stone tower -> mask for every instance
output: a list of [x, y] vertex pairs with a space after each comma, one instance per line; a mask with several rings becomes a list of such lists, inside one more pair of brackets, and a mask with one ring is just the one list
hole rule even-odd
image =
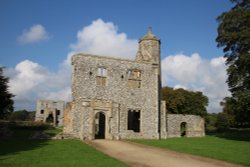
[[[139, 48], [135, 60], [121, 59], [81, 53], [77, 54], [72, 57], [72, 94], [73, 100], [70, 106], [65, 113], [64, 133], [84, 140], [101, 139], [155, 139], [166, 138], [169, 136], [180, 136], [181, 132], [180, 128], [183, 123], [187, 128], [184, 134], [188, 136], [197, 136], [203, 132], [199, 129], [195, 130], [198, 124], [202, 126], [202, 121], [193, 121], [199, 123], [196, 125], [184, 122], [195, 120], [189, 117], [177, 116], [173, 115], [171, 120], [168, 120], [165, 101], [161, 101], [161, 97], [160, 93], [161, 85], [160, 41], [152, 32], [150, 27], [147, 34], [139, 40]], [[191, 135], [190, 129], [194, 131]]]
[[144, 37], [139, 40], [139, 49], [136, 56], [136, 61], [145, 62], [151, 62], [152, 64], [159, 65], [160, 63], [160, 41], [156, 36], [152, 34], [152, 31], [150, 27], [148, 30], [148, 32]]

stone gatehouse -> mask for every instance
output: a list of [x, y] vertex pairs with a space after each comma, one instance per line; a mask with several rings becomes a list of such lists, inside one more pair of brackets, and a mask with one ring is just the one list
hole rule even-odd
[[[176, 137], [178, 132], [181, 137], [181, 133], [187, 136], [193, 136], [192, 130], [200, 130], [194, 136], [204, 136], [204, 122], [199, 124], [194, 122], [203, 122], [201, 117], [193, 116], [198, 119], [187, 119], [183, 120], [189, 129], [180, 124], [183, 122], [178, 122], [175, 132], [169, 131], [168, 123], [172, 124], [168, 119], [165, 102], [160, 100], [161, 76], [160, 49], [160, 40], [149, 30], [147, 34], [139, 41], [139, 48], [135, 60], [131, 60], [86, 54], [77, 54], [72, 57], [72, 102], [66, 108], [64, 122], [64, 133], [86, 140], [90, 140], [99, 138], [112, 139], [155, 139], [171, 137], [174, 132]], [[200, 129], [195, 127], [200, 125]]]
[[35, 121], [47, 123], [53, 124], [55, 126], [63, 126], [63, 121], [65, 105], [64, 101], [60, 101], [44, 100], [38, 100], [37, 103], [36, 110]]

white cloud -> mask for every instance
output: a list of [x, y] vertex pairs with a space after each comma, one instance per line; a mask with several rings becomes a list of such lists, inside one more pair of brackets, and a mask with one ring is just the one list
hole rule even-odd
[[226, 96], [230, 95], [227, 85], [225, 82], [227, 77], [226, 73], [225, 58], [221, 57], [214, 58], [209, 61], [209, 60], [202, 59], [198, 53], [195, 53], [190, 56], [187, 56], [183, 54], [171, 55], [167, 57], [162, 60], [162, 75], [163, 85], [167, 85], [176, 88], [181, 88], [188, 89], [196, 91], [202, 91], [205, 95], [209, 97], [209, 101], [208, 112], [217, 112], [221, 111], [221, 106], [219, 106], [220, 101]]
[[[70, 101], [71, 99], [71, 66], [70, 59], [73, 54], [80, 52], [108, 56], [119, 57], [131, 59], [134, 58], [137, 50], [137, 40], [127, 39], [126, 33], [119, 33], [117, 26], [110, 22], [105, 22], [101, 19], [97, 19], [87, 26], [82, 28], [77, 34], [77, 39], [76, 43], [70, 45], [71, 51], [66, 55], [65, 59], [61, 64], [57, 72], [50, 72], [47, 68], [29, 60], [25, 60], [17, 64], [14, 69], [7, 69], [6, 73], [10, 78], [10, 91], [17, 96], [14, 97], [16, 109], [35, 109], [36, 99], [46, 99]], [[48, 38], [47, 32], [45, 30], [40, 24], [35, 26], [31, 27], [29, 31], [24, 32], [17, 40], [21, 43], [28, 43], [40, 41]]]
[[201, 60], [200, 56], [196, 53], [195, 53], [189, 57], [182, 54], [178, 54], [173, 56], [171, 55], [162, 60], [162, 71], [167, 71], [167, 77], [176, 78], [177, 80], [181, 80], [182, 82], [187, 83], [193, 82], [196, 80], [197, 74], [198, 73], [194, 73], [198, 68], [198, 67], [201, 62]]
[[16, 109], [35, 109], [36, 99], [43, 99], [60, 100], [71, 101], [71, 96], [70, 85], [71, 77], [70, 70], [66, 67], [62, 65], [60, 69], [56, 73], [50, 72], [44, 67], [40, 65], [29, 60], [24, 60], [16, 65], [15, 69], [6, 69], [6, 73], [10, 78], [9, 82], [10, 90], [14, 95], [15, 105]]
[[[42, 66], [37, 63], [27, 60], [18, 63], [14, 69], [7, 69], [7, 73], [10, 78], [10, 89], [12, 93], [16, 95], [15, 100], [16, 109], [30, 109], [31, 105], [34, 110], [36, 99], [46, 99], [63, 100], [67, 101], [71, 100], [71, 66], [70, 59], [72, 55], [79, 52], [86, 53], [132, 59], [134, 58], [138, 47], [137, 40], [132, 39], [128, 39], [125, 33], [119, 33], [117, 26], [110, 22], [105, 22], [99, 18], [89, 25], [82, 28], [77, 34], [77, 39], [75, 43], [70, 45], [71, 51], [65, 56], [65, 60], [61, 64], [57, 72], [50, 72], [47, 68]], [[167, 85], [176, 88], [180, 88], [189, 89], [202, 92], [209, 97], [210, 102], [209, 103], [208, 111], [213, 112], [217, 112], [221, 110], [219, 103], [224, 97], [230, 95], [226, 84], [225, 85], [226, 74], [224, 62], [224, 58], [219, 57], [208, 60], [202, 59], [198, 53], [195, 53], [189, 56], [183, 54], [171, 55], [162, 60], [162, 69], [163, 85]]]
[[177, 89], [183, 88], [181, 89], [187, 89], [185, 86], [178, 84], [176, 85], [172, 88]]
[[17, 40], [20, 44], [24, 44], [33, 43], [41, 41], [46, 40], [50, 37], [49, 36], [45, 29], [42, 25], [38, 24], [36, 25], [35, 25], [29, 28], [29, 30], [24, 30], [22, 34], [23, 35], [20, 35], [17, 39]]
[[86, 53], [108, 56], [126, 58], [130, 59], [134, 59], [137, 51], [138, 45], [138, 44], [137, 40], [129, 39], [128, 39], [126, 34], [124, 33], [119, 33], [118, 31], [118, 27], [116, 26], [111, 22], [105, 22], [101, 19], [98, 19], [94, 21], [89, 25], [85, 27], [77, 33], [77, 41], [75, 44], [71, 44], [72, 52], [73, 53], [81, 52]]

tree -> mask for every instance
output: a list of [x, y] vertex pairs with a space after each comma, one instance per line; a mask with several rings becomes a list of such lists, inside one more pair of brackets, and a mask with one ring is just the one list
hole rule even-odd
[[161, 91], [162, 91], [162, 99], [166, 101], [166, 106], [169, 113], [177, 114], [181, 112], [179, 111], [182, 110], [185, 100], [184, 96], [180, 93], [182, 92], [176, 91], [172, 88], [168, 87], [163, 87]]
[[205, 125], [206, 131], [215, 131], [216, 129], [217, 122], [217, 118], [218, 114], [216, 113], [208, 113], [205, 118]]
[[250, 109], [249, 105], [250, 99], [250, 40], [250, 0], [231, 0], [235, 5], [230, 11], [222, 13], [217, 19], [219, 23], [218, 30], [218, 35], [216, 39], [218, 43], [218, 47], [222, 47], [225, 54], [227, 69], [228, 78], [227, 79], [227, 83], [232, 94], [232, 99], [227, 99], [224, 106], [227, 107], [227, 105], [232, 104], [231, 102], [234, 101], [233, 113], [235, 116], [235, 121], [239, 124], [248, 124], [250, 127]]
[[237, 106], [237, 103], [235, 99], [231, 97], [225, 97], [221, 103], [220, 104], [223, 108], [223, 113], [227, 114], [227, 115], [229, 118], [230, 125], [231, 127], [235, 127], [236, 125], [236, 115], [235, 111]]
[[220, 112], [219, 114], [218, 112], [216, 126], [218, 130], [223, 130], [221, 131], [228, 129], [230, 126], [230, 119], [228, 115], [229, 114], [223, 113], [225, 112]]
[[11, 114], [9, 118], [10, 121], [25, 121], [29, 119], [29, 115], [28, 111], [24, 110], [19, 110], [21, 111], [16, 111], [12, 113]]
[[26, 110], [20, 110], [18, 111], [12, 112], [9, 118], [10, 121], [34, 121], [35, 115], [35, 111], [30, 112]]
[[162, 99], [166, 101], [166, 106], [167, 110], [169, 113], [180, 114], [190, 114], [199, 115], [203, 117], [207, 114], [206, 106], [208, 105], [208, 98], [201, 93], [203, 92], [197, 92], [189, 91], [182, 89], [174, 89], [169, 87], [166, 87], [162, 88]]
[[6, 118], [10, 112], [12, 112], [14, 108], [13, 107], [13, 100], [11, 98], [15, 96], [10, 93], [9, 92], [8, 87], [7, 83], [8, 85], [8, 78], [3, 75], [3, 67], [0, 67], [0, 119], [6, 119]]

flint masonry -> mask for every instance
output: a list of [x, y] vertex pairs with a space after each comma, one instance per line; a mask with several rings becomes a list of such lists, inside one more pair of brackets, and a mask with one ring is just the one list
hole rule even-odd
[[85, 54], [77, 54], [72, 57], [72, 102], [66, 108], [64, 115], [64, 133], [85, 140], [90, 140], [99, 138], [110, 139], [155, 139], [179, 136], [181, 135], [181, 126], [185, 127], [185, 136], [204, 136], [204, 120], [197, 116], [192, 116], [174, 115], [169, 115], [171, 120], [168, 119], [168, 115], [166, 109], [165, 102], [160, 100], [161, 77], [160, 48], [160, 40], [149, 30], [147, 34], [139, 41], [139, 48], [135, 60], [130, 60], [100, 56]]

